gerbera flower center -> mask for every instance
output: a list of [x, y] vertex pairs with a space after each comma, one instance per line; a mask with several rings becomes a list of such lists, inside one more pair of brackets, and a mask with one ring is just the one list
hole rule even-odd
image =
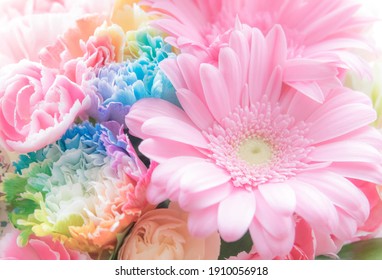
[[280, 113], [280, 107], [272, 105], [268, 101], [263, 101], [246, 108], [238, 107], [223, 120], [212, 125], [208, 130], [204, 132], [209, 141], [210, 159], [231, 174], [233, 184], [237, 187], [252, 188], [257, 187], [258, 185], [270, 182], [282, 182], [295, 175], [305, 169], [309, 160], [308, 155], [311, 149], [309, 146], [309, 140], [304, 137], [309, 126], [302, 122], [296, 122], [293, 118], [288, 115]]
[[247, 162], [249, 164], [262, 164], [271, 161], [272, 157], [272, 150], [269, 144], [264, 141], [261, 139], [254, 138], [250, 138], [243, 141], [239, 146], [238, 153], [238, 157], [243, 160]]

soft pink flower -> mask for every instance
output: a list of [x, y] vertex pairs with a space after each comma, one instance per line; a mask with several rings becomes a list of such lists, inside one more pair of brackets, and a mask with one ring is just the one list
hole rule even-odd
[[20, 232], [15, 229], [7, 229], [7, 233], [0, 239], [0, 259], [7, 260], [86, 260], [91, 258], [87, 254], [72, 250], [67, 249], [58, 241], [53, 241], [51, 237], [48, 236], [44, 237], [40, 237], [32, 236], [29, 241], [27, 245], [23, 247], [18, 246], [17, 241]]
[[0, 16], [1, 22], [8, 22], [16, 18], [26, 16], [37, 14], [54, 13], [64, 13], [81, 15], [88, 13], [103, 13], [108, 14], [111, 10], [113, 1], [83, 0], [76, 1], [66, 0], [0, 0]]
[[4, 67], [0, 79], [0, 136], [4, 141], [7, 149], [25, 153], [39, 149], [55, 141], [60, 138], [74, 121], [88, 106], [88, 99], [78, 85], [72, 82], [66, 77], [61, 75], [57, 75], [52, 71], [43, 67], [39, 64], [24, 60], [17, 64]]
[[94, 36], [95, 31], [102, 23], [104, 18], [98, 15], [92, 15], [77, 20], [75, 26], [69, 29], [61, 36], [59, 36], [55, 43], [44, 48], [40, 53], [40, 58], [44, 66], [57, 70], [66, 76], [72, 81], [81, 84], [84, 72], [85, 74], [88, 69], [98, 68], [115, 61], [115, 47], [112, 43], [112, 38], [106, 35], [100, 36]]
[[133, 228], [131, 233], [127, 236], [122, 247], [120, 249], [118, 259], [127, 260], [182, 260], [205, 259], [217, 259], [220, 252], [220, 239], [219, 235], [216, 231], [205, 238], [197, 238], [190, 235], [187, 226], [187, 219], [188, 215], [177, 207], [171, 206], [167, 209], [156, 209], [148, 212], [139, 219]]
[[[369, 98], [363, 94], [344, 88], [338, 88], [325, 92], [326, 99], [320, 104], [303, 95], [282, 86], [281, 70], [278, 65], [271, 69], [267, 68], [276, 57], [277, 46], [269, 44], [257, 29], [252, 29], [250, 41], [244, 40], [239, 31], [232, 32], [228, 46], [219, 49], [217, 66], [206, 63], [189, 54], [181, 54], [174, 60], [166, 60], [161, 66], [175, 87], [183, 110], [162, 100], [154, 99], [141, 100], [134, 104], [126, 118], [126, 123], [132, 134], [144, 139], [140, 147], [140, 151], [160, 165], [154, 170], [151, 184], [148, 189], [148, 199], [154, 204], [167, 199], [177, 201], [182, 209], [190, 212], [189, 229], [193, 235], [206, 236], [217, 229], [224, 240], [228, 242], [238, 240], [249, 230], [257, 251], [261, 258], [285, 257], [292, 250], [295, 238], [295, 214], [303, 218], [315, 232], [318, 246], [322, 252], [331, 253], [339, 248], [333, 246], [332, 236], [341, 244], [353, 236], [369, 215], [369, 204], [367, 198], [348, 178], [353, 178], [382, 184], [382, 135], [368, 125], [377, 118]], [[276, 53], [268, 57], [266, 53]]]
[[112, 6], [112, 1], [71, 1], [67, 0], [59, 1], [52, 1], [44, 0], [40, 1], [30, 0], [11, 0], [0, 4], [0, 35], [3, 40], [0, 46], [0, 67], [4, 66], [8, 64], [16, 63], [23, 59], [39, 62], [39, 51], [44, 47], [53, 44], [56, 40], [58, 36], [63, 34], [66, 30], [74, 25], [77, 19], [82, 18], [88, 13], [95, 13], [104, 19], [110, 13]]
[[[293, 248], [286, 257], [281, 258], [277, 256], [273, 259], [298, 260], [313, 260], [315, 257], [315, 250], [316, 244], [315, 240], [314, 233], [307, 222], [300, 218], [297, 218], [296, 225], [296, 236], [294, 242]], [[253, 248], [250, 253], [243, 252], [239, 253], [236, 257], [230, 257], [229, 260], [261, 260], [260, 255], [256, 252], [256, 248]]]
[[376, 234], [382, 227], [382, 208], [381, 187], [372, 183], [360, 181], [362, 182], [356, 182], [358, 187], [366, 196], [369, 201], [370, 207], [370, 214], [367, 220], [362, 226], [358, 228], [361, 235], [367, 235], [362, 238], [369, 238]]
[[220, 43], [226, 32], [233, 28], [237, 21], [260, 29], [265, 36], [278, 23], [287, 34], [288, 58], [303, 58], [316, 63], [329, 63], [342, 69], [354, 69], [362, 75], [369, 75], [368, 65], [356, 54], [351, 49], [371, 50], [364, 32], [371, 22], [370, 18], [366, 18], [360, 11], [361, 5], [351, 0], [270, 0], [186, 0], [182, 1], [170, 0], [145, 0], [144, 3], [163, 17], [154, 21], [153, 25], [169, 34], [168, 41], [185, 52], [213, 52], [213, 46]]

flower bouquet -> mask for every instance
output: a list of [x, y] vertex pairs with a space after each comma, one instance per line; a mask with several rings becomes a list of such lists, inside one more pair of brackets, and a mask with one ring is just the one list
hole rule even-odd
[[363, 6], [352, 0], [142, 0], [78, 1], [56, 0], [1, 1], [0, 12], [0, 34], [3, 39], [0, 49], [0, 216], [1, 220], [0, 259], [251, 259], [382, 258], [381, 224], [382, 138], [380, 127], [381, 100], [378, 71], [379, 51], [369, 32], [377, 20]]

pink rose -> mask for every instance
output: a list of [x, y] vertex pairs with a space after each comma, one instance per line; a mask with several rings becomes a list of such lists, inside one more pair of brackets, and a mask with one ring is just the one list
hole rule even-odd
[[212, 234], [206, 238], [197, 238], [190, 235], [187, 226], [187, 219], [188, 215], [174, 207], [168, 209], [156, 209], [148, 212], [139, 219], [129, 235], [125, 239], [124, 243], [120, 249], [118, 259], [125, 260], [132, 259], [139, 260], [181, 260], [204, 259], [217, 259], [220, 251], [220, 238], [217, 232]]
[[39, 149], [59, 139], [74, 121], [87, 107], [89, 103], [88, 99], [79, 86], [64, 76], [56, 74], [50, 70], [34, 62], [24, 60], [15, 65], [11, 65], [5, 68], [0, 77], [0, 137], [4, 140], [5, 148], [19, 152], [24, 153]]
[[0, 259], [7, 260], [82, 260], [91, 259], [88, 255], [83, 253], [67, 249], [58, 241], [53, 241], [50, 236], [42, 237], [38, 237], [32, 236], [28, 243], [25, 247], [21, 247], [17, 245], [17, 238], [20, 232], [15, 229], [8, 229], [9, 232], [0, 239]]

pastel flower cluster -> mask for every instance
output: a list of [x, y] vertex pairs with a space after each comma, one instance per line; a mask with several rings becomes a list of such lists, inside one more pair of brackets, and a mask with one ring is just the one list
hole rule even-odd
[[[362, 241], [372, 242], [382, 235], [382, 168], [381, 97], [380, 86], [372, 80], [378, 78], [378, 50], [368, 32], [375, 20], [364, 7], [352, 0], [204, 0], [168, 0], [42, 1], [5, 1], [0, 6], [0, 32], [6, 40], [0, 48], [0, 259], [314, 259], [323, 255], [341, 257], [341, 249]], [[42, 30], [48, 30], [41, 39]]]

